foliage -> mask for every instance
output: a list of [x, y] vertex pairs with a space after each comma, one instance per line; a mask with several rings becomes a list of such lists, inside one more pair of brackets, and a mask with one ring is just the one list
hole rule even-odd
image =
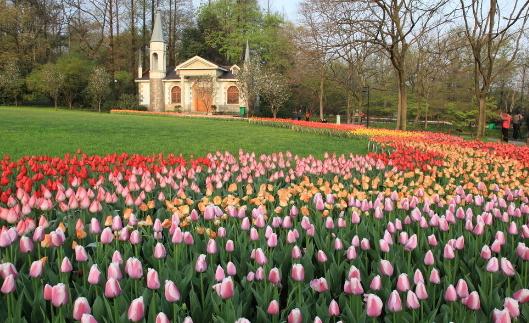
[[262, 77], [264, 81], [261, 88], [260, 93], [265, 101], [267, 102], [270, 108], [274, 118], [276, 118], [278, 111], [288, 100], [290, 96], [290, 92], [289, 85], [286, 78], [280, 74], [274, 71], [267, 70]]
[[57, 64], [47, 63], [37, 68], [28, 76], [27, 80], [27, 84], [28, 88], [36, 91], [46, 95], [52, 99], [55, 107], [57, 110], [59, 96], [63, 93], [65, 87], [65, 83], [66, 79], [65, 74], [59, 68]]
[[24, 79], [21, 74], [19, 67], [15, 61], [10, 61], [5, 63], [0, 70], [0, 97], [5, 97], [9, 102], [12, 98], [15, 104], [18, 105], [18, 100], [20, 96], [23, 92], [24, 83]]
[[77, 102], [81, 103], [88, 83], [88, 79], [93, 67], [93, 62], [80, 54], [74, 53], [67, 54], [60, 57], [55, 64], [58, 71], [64, 75], [64, 85], [61, 92], [68, 107], [71, 109], [76, 101]]

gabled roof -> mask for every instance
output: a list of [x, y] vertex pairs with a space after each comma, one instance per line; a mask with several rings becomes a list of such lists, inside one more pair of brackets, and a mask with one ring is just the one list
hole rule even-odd
[[[228, 70], [224, 67], [220, 66], [205, 59], [199, 56], [195, 56], [175, 67], [175, 70], [180, 70], [178, 69], [185, 70], [187, 69], [192, 70], [198, 70], [209, 69], [211, 70], [216, 69], [214, 70], [219, 69], [224, 71]], [[193, 63], [197, 63], [202, 66], [196, 67], [190, 67]]]

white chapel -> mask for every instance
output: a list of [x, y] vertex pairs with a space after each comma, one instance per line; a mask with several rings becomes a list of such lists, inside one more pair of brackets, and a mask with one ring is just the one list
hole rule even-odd
[[139, 105], [146, 106], [149, 111], [161, 112], [178, 110], [182, 112], [195, 113], [239, 113], [239, 106], [246, 106], [237, 83], [237, 76], [241, 69], [237, 65], [229, 66], [221, 66], [198, 56], [193, 57], [173, 68], [167, 69], [167, 49], [162, 30], [161, 14], [159, 10], [156, 14], [152, 36], [150, 42], [150, 51], [149, 55], [150, 69], [144, 72], [141, 64], [138, 69], [138, 76], [135, 81], [138, 85]]

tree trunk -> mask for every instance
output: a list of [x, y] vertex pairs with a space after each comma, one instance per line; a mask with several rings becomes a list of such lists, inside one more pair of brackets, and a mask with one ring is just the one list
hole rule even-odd
[[[135, 76], [136, 72], [135, 70], [136, 64], [136, 39], [136, 35], [135, 16], [136, 12], [135, 8], [135, 4], [134, 0], [130, 0], [130, 5], [131, 7], [130, 16], [131, 44], [131, 48], [130, 69], [131, 75]], [[142, 62], [138, 62], [139, 65]]]
[[113, 0], [109, 0], [109, 32], [110, 32], [109, 36], [110, 58], [110, 73], [112, 77], [112, 81], [114, 80], [114, 76], [115, 76], [114, 72], [115, 68], [114, 63], [114, 25], [113, 4]]
[[101, 112], [101, 100], [98, 100], [98, 111]]
[[320, 83], [319, 100], [320, 120], [323, 121], [324, 119], [324, 101], [323, 103], [324, 97], [324, 91], [325, 71], [325, 66], [323, 65], [321, 66], [320, 75]]
[[351, 112], [352, 100], [352, 96], [350, 92], [347, 93], [346, 110], [346, 121], [349, 125], [351, 122]]
[[479, 139], [483, 138], [485, 133], [486, 113], [486, 97], [484, 94], [480, 94], [478, 100], [479, 98], [479, 112], [478, 119], [477, 132], [476, 136], [478, 140]]
[[276, 119], [277, 117], [277, 110], [275, 109], [273, 105], [272, 104], [271, 109], [273, 114], [273, 118]]
[[145, 69], [146, 67], [146, 41], [146, 1], [148, 0], [143, 0], [143, 4], [142, 31], [142, 47], [141, 45], [142, 53], [142, 65]]
[[428, 121], [428, 115], [429, 107], [428, 102], [425, 107], [424, 125], [424, 127], [425, 131], [427, 129]]
[[407, 91], [405, 81], [405, 76], [404, 71], [400, 70], [397, 72], [398, 94], [398, 98], [397, 121], [397, 130], [406, 130], [407, 122]]
[[58, 109], [57, 100], [58, 102], [58, 97], [56, 96], [54, 96], [54, 106], [56, 111]]

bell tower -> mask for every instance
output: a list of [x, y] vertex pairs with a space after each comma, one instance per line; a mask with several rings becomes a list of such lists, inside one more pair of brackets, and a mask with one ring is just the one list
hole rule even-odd
[[150, 98], [149, 111], [161, 112], [165, 112], [164, 97], [163, 79], [166, 75], [166, 45], [163, 36], [161, 17], [160, 9], [156, 11], [154, 26], [150, 42], [150, 70], [149, 74], [150, 82]]

